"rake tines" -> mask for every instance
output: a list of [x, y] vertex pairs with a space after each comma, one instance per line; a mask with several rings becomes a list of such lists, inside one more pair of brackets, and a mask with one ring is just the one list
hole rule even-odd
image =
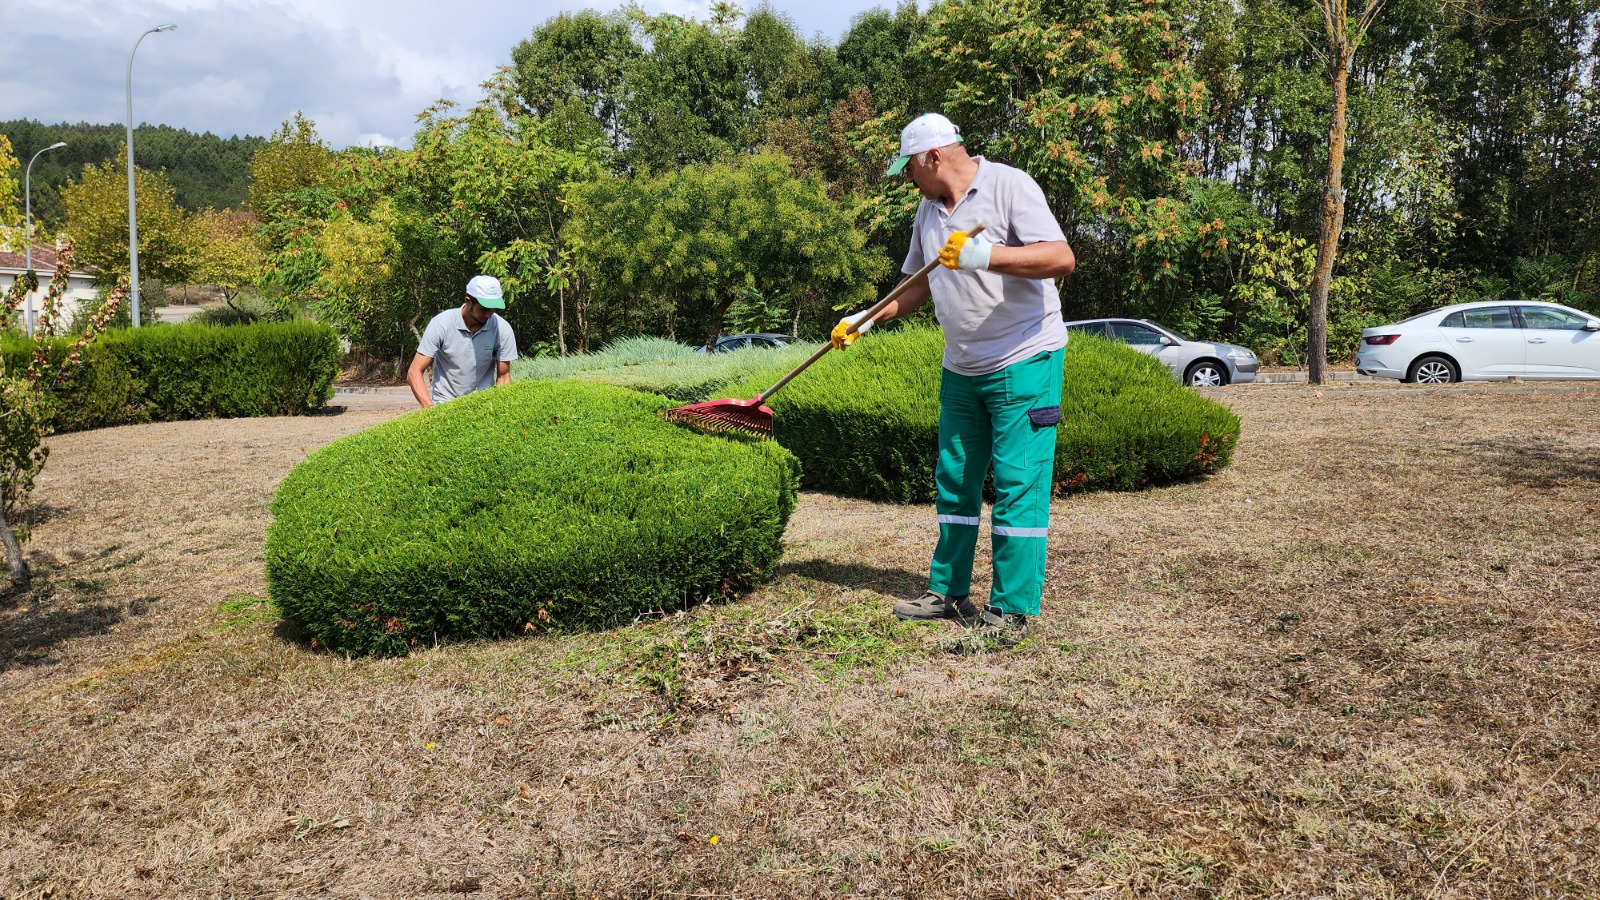
[[667, 419], [695, 427], [705, 431], [746, 434], [764, 438], [773, 438], [773, 411], [762, 403], [763, 395], [745, 401], [726, 399], [699, 403], [668, 410], [665, 414]]

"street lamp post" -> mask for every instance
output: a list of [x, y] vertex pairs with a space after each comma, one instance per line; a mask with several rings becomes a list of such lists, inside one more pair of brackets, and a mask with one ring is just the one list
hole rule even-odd
[[134, 163], [132, 89], [131, 84], [134, 56], [144, 37], [152, 33], [176, 30], [176, 24], [167, 24], [150, 29], [141, 34], [130, 53], [127, 70], [127, 154], [128, 200], [129, 211], [131, 316], [132, 326], [136, 328], [140, 326], [140, 300], [137, 249], [137, 230]]
[[[33, 269], [31, 261], [32, 236], [31, 225], [31, 167], [34, 161], [45, 152], [65, 147], [65, 142], [58, 142], [35, 153], [30, 160], [25, 172], [25, 239], [26, 243], [25, 258], [25, 270], [31, 273]], [[32, 291], [25, 296], [24, 317], [27, 335], [32, 338], [34, 330], [31, 305]]]

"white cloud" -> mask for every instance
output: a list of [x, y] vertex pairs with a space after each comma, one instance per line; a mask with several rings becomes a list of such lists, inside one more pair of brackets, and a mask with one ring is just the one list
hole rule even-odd
[[[267, 136], [298, 110], [314, 117], [325, 140], [336, 146], [381, 142], [409, 145], [417, 114], [441, 98], [469, 105], [481, 97], [481, 84], [510, 61], [512, 47], [562, 10], [619, 8], [620, 0], [459, 0], [444, 4], [406, 0], [141, 0], [3, 0], [7, 49], [0, 57], [0, 116], [55, 122], [122, 123], [125, 116], [125, 78], [129, 53], [143, 30], [169, 22], [179, 25], [175, 32], [150, 35], [139, 45], [134, 70], [135, 119], [203, 132]], [[856, 11], [893, 4], [888, 0], [792, 0], [792, 15], [804, 34], [822, 30], [837, 39]], [[645, 10], [705, 19], [710, 0], [648, 0]]]
[[209, 75], [197, 82], [164, 88], [153, 104], [157, 109], [187, 109], [192, 115], [208, 119], [220, 119], [233, 110], [259, 107], [264, 101], [262, 90], [249, 86], [237, 79], [226, 79], [213, 75]]

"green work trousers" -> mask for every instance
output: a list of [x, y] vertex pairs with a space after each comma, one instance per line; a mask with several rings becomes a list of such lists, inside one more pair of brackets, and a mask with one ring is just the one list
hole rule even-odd
[[1039, 354], [985, 376], [967, 376], [943, 370], [940, 391], [939, 453], [936, 474], [939, 538], [930, 569], [930, 589], [948, 595], [969, 594], [985, 480], [993, 462], [995, 496], [991, 518], [993, 576], [989, 604], [1009, 614], [1038, 615], [1045, 573], [1053, 468], [1062, 389], [1063, 350]]

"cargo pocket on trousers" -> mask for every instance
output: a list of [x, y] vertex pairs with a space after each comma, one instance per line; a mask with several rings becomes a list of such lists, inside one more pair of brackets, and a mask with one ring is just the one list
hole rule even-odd
[[1043, 428], [1058, 425], [1061, 419], [1060, 406], [1051, 406], [1049, 407], [1041, 407], [1029, 410], [1028, 416], [1033, 425], [1037, 428]]
[[1061, 420], [1060, 406], [1031, 408], [1028, 413], [1033, 432], [1029, 437], [1029, 449], [1027, 462], [1030, 467], [1053, 465], [1056, 444], [1056, 434], [1055, 427]]

